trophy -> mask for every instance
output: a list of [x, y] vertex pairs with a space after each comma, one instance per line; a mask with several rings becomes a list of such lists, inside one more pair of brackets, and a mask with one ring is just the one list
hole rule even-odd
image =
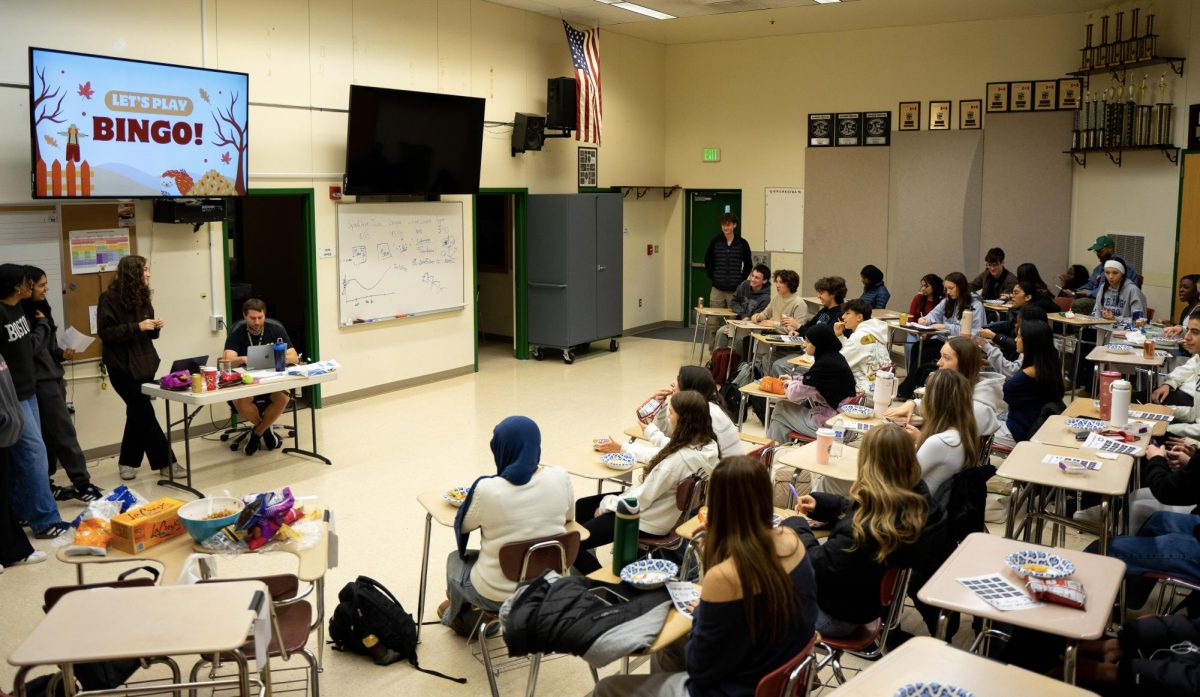
[[1158, 86], [1159, 100], [1155, 107], [1155, 125], [1156, 137], [1151, 143], [1155, 145], [1166, 146], [1171, 145], [1172, 131], [1173, 105], [1167, 101], [1166, 94], [1167, 89], [1166, 82], [1166, 73], [1163, 72]]
[[1145, 146], [1151, 144], [1151, 138], [1153, 114], [1153, 107], [1146, 103], [1146, 94], [1148, 75], [1144, 74], [1139, 89], [1137, 104], [1135, 108], [1134, 141], [1134, 146]]
[[1156, 36], [1153, 30], [1154, 18], [1155, 14], [1147, 14], [1146, 23], [1146, 30], [1141, 42], [1141, 60], [1148, 60], [1154, 58], [1156, 51]]
[[1111, 88], [1108, 89], [1101, 90], [1098, 96], [1098, 105], [1097, 112], [1098, 120], [1096, 125], [1097, 131], [1097, 147], [1106, 148], [1110, 146], [1109, 119], [1109, 95]]
[[1137, 35], [1139, 22], [1140, 8], [1134, 7], [1131, 12], [1130, 37], [1124, 44], [1123, 62], [1133, 62], [1141, 59], [1141, 41]]
[[1101, 35], [1100, 42], [1095, 53], [1095, 58], [1093, 62], [1093, 67], [1105, 67], [1109, 64], [1108, 59], [1109, 50], [1108, 43], [1108, 30], [1109, 16], [1104, 14], [1101, 18]]
[[1085, 47], [1081, 49], [1082, 55], [1081, 70], [1087, 70], [1092, 69], [1094, 48], [1092, 44], [1093, 24], [1090, 23], [1086, 25], [1086, 38]]
[[1117, 65], [1123, 62], [1124, 58], [1123, 27], [1123, 21], [1124, 11], [1116, 11], [1115, 28], [1115, 34], [1110, 47], [1108, 65]]
[[1134, 97], [1135, 89], [1131, 79], [1128, 85], [1127, 90], [1126, 100], [1122, 106], [1122, 142], [1125, 147], [1130, 147], [1135, 145], [1135, 117], [1137, 109], [1137, 104]]
[[1092, 95], [1089, 89], [1085, 94], [1083, 109], [1083, 121], [1081, 137], [1081, 147], [1085, 149], [1090, 149], [1095, 147], [1095, 139], [1094, 130], [1095, 120], [1094, 116]]

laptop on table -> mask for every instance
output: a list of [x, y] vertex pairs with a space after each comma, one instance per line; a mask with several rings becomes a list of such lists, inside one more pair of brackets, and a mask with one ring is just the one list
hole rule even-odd
[[171, 372], [185, 370], [190, 374], [196, 374], [201, 372], [201, 368], [206, 365], [209, 357], [206, 355], [175, 360], [171, 366]]
[[273, 344], [265, 344], [261, 345], [252, 345], [247, 348], [247, 360], [246, 369], [251, 371], [260, 370], [274, 370], [275, 366], [274, 355], [274, 348]]

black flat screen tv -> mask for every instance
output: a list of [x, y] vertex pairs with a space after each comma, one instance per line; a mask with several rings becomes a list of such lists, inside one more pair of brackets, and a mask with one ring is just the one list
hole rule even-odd
[[396, 195], [475, 194], [479, 187], [485, 99], [481, 98], [351, 85], [350, 90], [346, 160], [343, 188], [346, 195]]
[[32, 193], [34, 198], [104, 198], [245, 196], [248, 174], [248, 74], [124, 59], [31, 47], [29, 51], [30, 118]]

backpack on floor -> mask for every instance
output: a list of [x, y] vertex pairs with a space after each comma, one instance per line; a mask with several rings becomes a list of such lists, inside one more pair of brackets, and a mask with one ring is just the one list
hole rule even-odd
[[712, 374], [715, 383], [719, 386], [725, 383], [727, 376], [732, 377], [737, 371], [742, 361], [741, 356], [730, 347], [721, 347], [713, 350], [708, 366]]
[[365, 655], [372, 652], [364, 643], [364, 639], [374, 634], [380, 645], [406, 659], [417, 670], [462, 684], [468, 681], [464, 678], [454, 678], [432, 670], [420, 668], [417, 657], [417, 637], [416, 626], [411, 614], [407, 613], [391, 592], [380, 583], [368, 577], [359, 575], [356, 580], [346, 584], [338, 594], [339, 603], [334, 610], [329, 622], [329, 632], [330, 642], [335, 649]]

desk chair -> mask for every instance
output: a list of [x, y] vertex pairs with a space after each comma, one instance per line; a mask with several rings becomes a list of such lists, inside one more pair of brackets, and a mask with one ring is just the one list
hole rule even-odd
[[851, 636], [837, 639], [822, 637], [818, 646], [829, 655], [817, 664], [817, 671], [830, 664], [839, 685], [844, 684], [846, 680], [840, 660], [845, 651], [863, 658], [872, 659], [886, 655], [888, 634], [899, 626], [904, 598], [910, 576], [910, 568], [889, 567], [882, 578], [879, 599], [882, 610], [881, 617], [858, 627]]
[[816, 674], [812, 653], [821, 636], [815, 631], [812, 638], [802, 650], [780, 667], [764, 676], [759, 682], [755, 691], [755, 697], [805, 697], [810, 694]]
[[700, 473], [687, 476], [680, 481], [676, 488], [675, 502], [680, 514], [667, 533], [663, 535], [640, 534], [637, 546], [652, 556], [655, 551], [674, 550], [681, 548], [683, 540], [675, 531], [677, 527], [695, 515], [706, 500], [708, 481], [705, 475]]
[[1145, 572], [1142, 577], [1155, 580], [1161, 588], [1161, 592], [1155, 607], [1154, 614], [1159, 615], [1176, 613], [1187, 603], [1190, 595], [1200, 592], [1200, 580], [1190, 579], [1176, 575], [1158, 572]]
[[[307, 672], [304, 687], [295, 689], [311, 690], [312, 697], [320, 697], [319, 673], [320, 667], [314, 653], [306, 647], [313, 625], [313, 608], [305, 598], [314, 591], [311, 585], [304, 593], [298, 593], [300, 580], [292, 573], [258, 577], [203, 580], [199, 583], [218, 583], [251, 580], [261, 581], [267, 586], [271, 599], [270, 612], [271, 638], [267, 648], [267, 659], [278, 657], [287, 663], [293, 654], [298, 654], [305, 659]], [[223, 660], [254, 661], [256, 654], [252, 637], [236, 652], [223, 653], [209, 658], [201, 657], [191, 670], [190, 680], [195, 683], [203, 665], [211, 664], [210, 675], [215, 675]], [[272, 693], [292, 690], [273, 689], [279, 685], [294, 681], [274, 682]]]
[[[228, 445], [231, 451], [238, 451], [253, 430], [253, 425], [248, 422], [242, 422], [224, 431], [221, 436], [221, 442], [234, 441]], [[297, 434], [291, 426], [277, 422], [270, 427], [282, 440], [286, 438], [295, 439]], [[254, 403], [261, 417], [270, 403], [269, 394], [254, 396]], [[237, 414], [232, 402], [227, 402], [233, 415]], [[296, 400], [297, 397], [289, 392], [289, 397]]]
[[[569, 531], [556, 535], [505, 544], [500, 548], [499, 559], [501, 569], [506, 578], [519, 584], [538, 577], [547, 570], [552, 570], [562, 575], [570, 568], [578, 554], [581, 539], [578, 531]], [[493, 651], [507, 651], [499, 647], [494, 648], [489, 645], [489, 633], [500, 624], [497, 613], [483, 612], [478, 629], [478, 640], [481, 659], [484, 665], [493, 697], [500, 697], [496, 679], [500, 673], [515, 667], [525, 659], [515, 659], [499, 664], [494, 663]], [[527, 680], [526, 697], [534, 697], [542, 655], [538, 653], [529, 658], [529, 674]], [[593, 667], [592, 672], [594, 681], [598, 681], [598, 674]]]

